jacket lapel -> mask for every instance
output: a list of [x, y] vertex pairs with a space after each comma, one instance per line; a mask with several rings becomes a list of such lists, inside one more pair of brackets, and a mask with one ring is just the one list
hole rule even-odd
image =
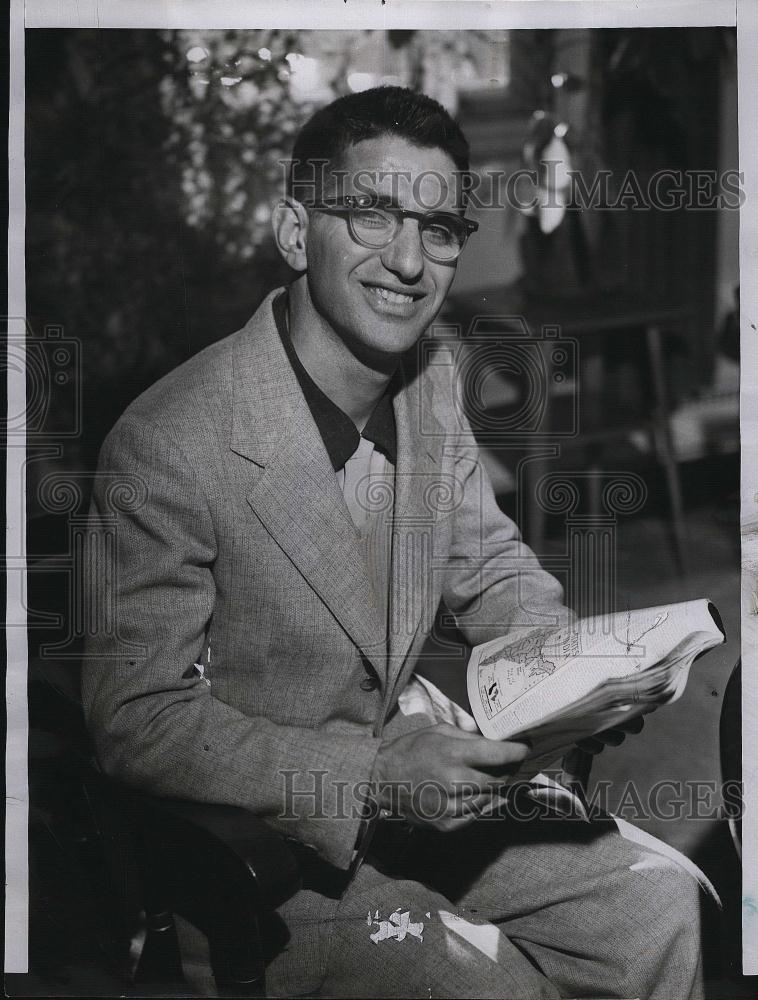
[[433, 570], [436, 522], [439, 518], [440, 500], [446, 490], [441, 475], [444, 436], [442, 426], [433, 414], [432, 403], [433, 393], [431, 380], [414, 377], [395, 398], [395, 410], [398, 449], [395, 482], [396, 487], [393, 525], [388, 648], [388, 699], [419, 627], [431, 627], [435, 615]]
[[262, 467], [248, 495], [248, 502], [266, 529], [383, 677], [385, 671], [386, 651], [385, 630], [378, 611], [355, 530], [324, 445], [285, 352], [274, 321], [271, 304], [279, 290], [268, 297], [245, 328], [239, 333], [235, 351], [234, 389], [231, 449]]

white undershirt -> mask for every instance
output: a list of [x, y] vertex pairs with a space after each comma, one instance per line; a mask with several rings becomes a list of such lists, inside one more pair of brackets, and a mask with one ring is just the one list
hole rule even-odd
[[368, 440], [361, 436], [357, 449], [342, 469], [336, 471], [336, 476], [356, 531], [376, 600], [383, 621], [387, 622], [392, 524], [394, 504], [394, 465]]

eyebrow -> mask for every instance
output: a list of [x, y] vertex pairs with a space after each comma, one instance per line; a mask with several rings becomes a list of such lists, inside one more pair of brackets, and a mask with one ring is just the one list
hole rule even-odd
[[[403, 206], [394, 198], [388, 195], [384, 195], [376, 191], [362, 190], [358, 196], [368, 196], [372, 198], [372, 207], [393, 208], [403, 212]], [[465, 215], [465, 207], [456, 207], [449, 209], [430, 209], [425, 214], [461, 217]]]
[[369, 196], [372, 200], [372, 204], [380, 207], [403, 208], [396, 199], [388, 195], [384, 195], [376, 191], [370, 190], [361, 190], [357, 196]]

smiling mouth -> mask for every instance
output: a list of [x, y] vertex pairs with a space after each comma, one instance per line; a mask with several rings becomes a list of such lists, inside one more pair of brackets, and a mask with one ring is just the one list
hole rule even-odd
[[377, 285], [364, 285], [368, 292], [380, 301], [389, 304], [405, 305], [410, 304], [422, 297], [420, 293], [402, 293]]

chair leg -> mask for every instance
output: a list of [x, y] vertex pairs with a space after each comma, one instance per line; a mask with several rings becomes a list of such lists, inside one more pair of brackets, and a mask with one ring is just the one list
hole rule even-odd
[[178, 938], [172, 912], [165, 910], [146, 912], [144, 942], [138, 958], [134, 975], [135, 982], [154, 982], [178, 984], [184, 981]]
[[134, 945], [140, 942], [132, 937], [132, 958], [135, 981], [180, 984], [184, 982], [180, 947], [172, 908], [160, 875], [160, 860], [156, 859], [150, 843], [142, 836], [135, 840], [135, 853], [140, 860], [143, 874], [144, 931], [141, 950], [135, 949]]
[[664, 469], [671, 512], [671, 524], [678, 570], [681, 575], [685, 575], [687, 570], [686, 549], [683, 508], [679, 475], [672, 437], [665, 382], [665, 372], [660, 330], [657, 326], [651, 325], [646, 328], [646, 338], [655, 398], [654, 443], [659, 460]]
[[[223, 926], [224, 921], [209, 937], [211, 964], [220, 996], [239, 997], [265, 997], [265, 963], [263, 958], [259, 926], [256, 916], [245, 921], [246, 929], [241, 925], [235, 927]], [[253, 930], [252, 939], [248, 935], [251, 926]], [[245, 934], [245, 938], [241, 939], [241, 932]]]

